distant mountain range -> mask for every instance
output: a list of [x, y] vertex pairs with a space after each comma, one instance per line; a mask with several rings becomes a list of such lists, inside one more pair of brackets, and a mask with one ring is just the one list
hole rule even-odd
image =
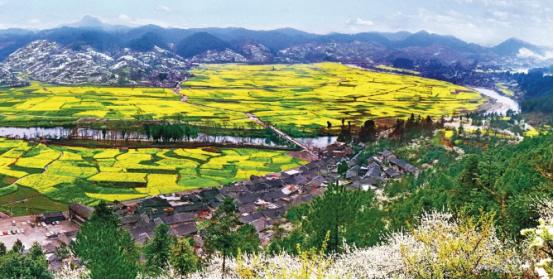
[[[133, 71], [134, 81], [144, 79], [146, 75], [164, 75], [178, 60], [180, 69], [193, 62], [214, 63], [305, 63], [323, 61], [334, 61], [361, 65], [394, 64], [408, 68], [433, 62], [445, 65], [468, 65], [500, 68], [525, 68], [551, 65], [552, 50], [512, 38], [492, 47], [488, 47], [466, 42], [455, 37], [433, 34], [423, 31], [415, 33], [403, 32], [390, 33], [370, 32], [351, 34], [336, 33], [320, 35], [287, 28], [264, 31], [258, 31], [241, 28], [165, 28], [154, 25], [132, 27], [109, 25], [91, 16], [86, 16], [79, 22], [51, 29], [35, 31], [20, 29], [0, 30], [0, 59], [3, 71], [32, 72], [31, 66], [41, 70], [41, 78], [48, 80], [57, 78], [57, 82], [95, 82], [90, 80], [60, 78], [57, 73], [43, 73], [62, 64], [48, 60], [50, 50], [68, 65], [83, 65], [77, 67], [89, 67], [84, 73], [101, 71], [99, 81], [118, 81], [121, 74], [111, 69], [123, 58], [133, 57], [144, 63], [144, 58], [156, 56], [150, 62], [166, 61], [162, 64], [150, 65], [143, 64], [139, 71]], [[112, 58], [111, 62], [89, 59], [86, 63], [81, 60], [90, 56], [93, 52]], [[34, 61], [36, 65], [28, 65], [18, 60]], [[34, 52], [33, 47], [47, 47]], [[43, 54], [42, 59], [32, 57]]]

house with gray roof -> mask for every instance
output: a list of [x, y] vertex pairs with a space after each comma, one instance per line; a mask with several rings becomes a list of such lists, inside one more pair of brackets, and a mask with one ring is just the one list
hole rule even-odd
[[393, 158], [389, 160], [390, 164], [397, 166], [402, 172], [406, 172], [414, 174], [418, 172], [418, 169], [414, 166], [404, 160], [396, 158]]
[[395, 179], [400, 177], [402, 175], [396, 169], [392, 168], [388, 168], [384, 170], [384, 171], [387, 176], [387, 177]]
[[380, 177], [382, 172], [381, 168], [377, 163], [373, 162], [369, 165], [368, 164], [367, 170], [363, 177], [367, 177], [371, 176], [376, 177]]

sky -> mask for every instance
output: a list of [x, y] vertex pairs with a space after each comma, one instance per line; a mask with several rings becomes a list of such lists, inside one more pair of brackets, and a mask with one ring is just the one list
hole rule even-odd
[[78, 21], [85, 15], [91, 15], [111, 24], [135, 26], [149, 24], [154, 24], [166, 27], [240, 27], [261, 30], [290, 27], [309, 32], [323, 34], [333, 32], [352, 33], [372, 31], [382, 31], [386, 32], [405, 31], [415, 32], [422, 30], [437, 34], [452, 35], [467, 41], [489, 46], [496, 44], [510, 37], [518, 38], [541, 46], [552, 47], [552, 25], [553, 0], [364, 0], [177, 0], [101, 0], [89, 1], [67, 0], [0, 0], [0, 29], [16, 27], [38, 29], [50, 28]]

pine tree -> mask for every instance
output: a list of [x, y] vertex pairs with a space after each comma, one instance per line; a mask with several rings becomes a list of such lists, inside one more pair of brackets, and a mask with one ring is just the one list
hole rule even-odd
[[259, 239], [257, 234], [252, 234], [252, 229], [245, 229], [244, 227], [252, 227], [248, 225], [241, 226], [236, 213], [236, 208], [235, 204], [231, 198], [226, 198], [221, 205], [217, 208], [209, 222], [204, 232], [205, 249], [208, 254], [212, 254], [218, 252], [223, 256], [222, 268], [222, 278], [226, 274], [226, 258], [236, 256], [239, 251], [244, 252], [251, 252], [259, 249]]
[[199, 270], [201, 265], [199, 257], [196, 255], [189, 239], [185, 238], [179, 238], [172, 246], [170, 251], [169, 260], [171, 265], [180, 275], [185, 276], [188, 274]]
[[20, 254], [24, 252], [24, 246], [20, 240], [18, 238], [12, 246], [11, 252], [19, 253]]
[[91, 219], [82, 226], [71, 248], [75, 255], [79, 257], [90, 271], [91, 278], [136, 278], [138, 271], [138, 261], [139, 257], [138, 252], [132, 239], [128, 232], [118, 226], [118, 219], [113, 213], [105, 204], [101, 203], [96, 209]]
[[38, 243], [34, 243], [28, 254], [24, 255], [20, 249], [24, 247], [19, 245], [16, 249], [2, 255], [0, 255], [0, 279], [14, 278], [17, 279], [28, 278], [41, 279], [52, 278], [52, 276], [48, 269], [48, 263], [39, 244]]
[[170, 230], [168, 225], [162, 223], [155, 228], [154, 236], [152, 240], [147, 243], [144, 248], [144, 253], [146, 260], [146, 268], [148, 273], [154, 275], [159, 275], [167, 266], [169, 262], [170, 252], [171, 247], [175, 243], [175, 239], [173, 235], [171, 235]]
[[305, 246], [309, 248], [322, 246], [322, 242], [329, 234], [329, 238], [326, 247], [327, 252], [332, 253], [342, 252], [344, 243], [351, 244], [355, 244], [359, 246], [366, 246], [375, 244], [379, 239], [379, 234], [383, 226], [381, 220], [381, 215], [379, 210], [374, 207], [374, 194], [370, 191], [348, 191], [344, 186], [340, 186], [336, 184], [332, 184], [327, 187], [326, 192], [321, 196], [316, 198], [309, 206], [306, 218], [302, 220], [301, 228], [303, 233], [308, 236]]

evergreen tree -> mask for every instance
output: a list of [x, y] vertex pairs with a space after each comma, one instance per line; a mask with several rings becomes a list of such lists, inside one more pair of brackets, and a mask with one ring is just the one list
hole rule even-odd
[[4, 243], [0, 242], [0, 256], [2, 256], [6, 254], [7, 253], [7, 249]]
[[186, 238], [179, 238], [172, 246], [170, 251], [169, 260], [171, 265], [180, 275], [185, 276], [190, 273], [194, 272], [200, 269], [201, 265], [199, 257], [195, 254], [194, 249], [191, 245], [191, 241]]
[[41, 279], [52, 278], [52, 276], [48, 269], [48, 263], [38, 243], [34, 243], [27, 255], [25, 255], [18, 249], [23, 247], [21, 246], [0, 256], [0, 278], [5, 279], [10, 278], [17, 279], [28, 278]]
[[302, 219], [301, 226], [301, 231], [308, 237], [304, 245], [309, 248], [318, 247], [322, 245], [322, 241], [329, 235], [329, 239], [326, 245], [327, 252], [342, 252], [344, 244], [354, 244], [358, 246], [369, 246], [375, 244], [379, 239], [379, 235], [382, 231], [383, 225], [380, 211], [374, 206], [374, 194], [370, 191], [349, 191], [343, 186], [333, 184], [328, 186], [326, 192], [321, 196], [314, 199], [308, 208], [308, 212], [305, 219]]
[[54, 253], [55, 255], [59, 260], [63, 260], [69, 257], [70, 255], [70, 251], [68, 247], [68, 246], [63, 243], [58, 247], [57, 247]]
[[359, 138], [360, 142], [370, 142], [375, 140], [376, 138], [376, 133], [375, 122], [372, 120], [367, 120], [362, 127], [359, 134]]
[[144, 253], [146, 260], [146, 268], [148, 273], [154, 275], [159, 275], [167, 266], [169, 262], [170, 250], [175, 241], [174, 235], [171, 235], [169, 226], [163, 223], [155, 227], [154, 235], [153, 239], [146, 244], [144, 248]]
[[479, 161], [477, 155], [469, 155], [465, 160], [465, 165], [463, 170], [460, 175], [460, 183], [463, 188], [470, 190], [477, 188], [479, 184]]
[[44, 256], [43, 250], [38, 242], [34, 242], [28, 253], [28, 256], [35, 260], [41, 258], [39, 257]]
[[136, 278], [138, 271], [138, 261], [139, 257], [138, 252], [132, 239], [128, 232], [118, 226], [118, 219], [108, 207], [103, 203], [96, 207], [92, 218], [82, 226], [72, 246], [72, 250], [83, 262], [90, 271], [91, 278]]
[[217, 208], [209, 222], [204, 232], [205, 247], [207, 254], [211, 254], [218, 252], [223, 256], [222, 270], [222, 277], [226, 272], [226, 258], [236, 256], [239, 251], [244, 252], [251, 252], [259, 249], [259, 239], [257, 235], [252, 234], [252, 229], [245, 229], [245, 227], [252, 227], [248, 225], [241, 226], [236, 213], [236, 208], [235, 204], [231, 198], [226, 198], [221, 205]]
[[346, 161], [342, 161], [338, 164], [337, 169], [338, 174], [344, 177], [348, 169], [348, 165]]
[[23, 243], [18, 239], [17, 239], [12, 246], [11, 252], [19, 253], [19, 254], [23, 253], [25, 248], [24, 247]]

